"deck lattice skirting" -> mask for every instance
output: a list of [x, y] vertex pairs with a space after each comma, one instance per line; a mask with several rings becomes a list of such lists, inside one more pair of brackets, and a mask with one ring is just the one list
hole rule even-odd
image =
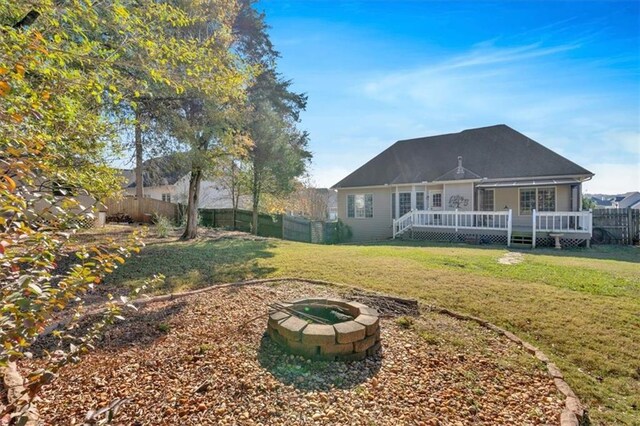
[[[538, 348], [524, 341], [514, 334], [487, 321], [478, 317], [464, 314], [445, 308], [438, 307], [433, 305], [425, 305], [429, 310], [443, 314], [462, 320], [473, 321], [484, 327], [504, 336], [522, 347], [545, 365], [548, 373], [553, 379], [558, 391], [565, 396], [565, 407], [560, 416], [559, 426], [580, 426], [587, 418], [587, 411], [571, 388], [566, 382], [563, 375], [556, 365]], [[195, 290], [152, 297], [131, 302], [138, 307], [153, 303], [173, 300], [189, 296], [231, 287], [266, 284], [287, 281], [302, 282], [310, 284], [352, 289], [357, 289], [358, 287], [342, 283], [292, 277], [282, 277], [278, 278], [256, 279], [217, 285]], [[70, 318], [50, 325], [43, 334], [43, 336], [68, 323]], [[104, 312], [103, 308], [86, 312], [78, 321], [91, 315]], [[16, 369], [14, 374], [19, 374]], [[3, 385], [7, 386], [6, 380]]]

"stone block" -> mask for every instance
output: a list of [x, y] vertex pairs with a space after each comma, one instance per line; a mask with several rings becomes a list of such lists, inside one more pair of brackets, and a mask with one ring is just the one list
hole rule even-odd
[[310, 324], [303, 329], [301, 341], [306, 344], [317, 345], [321, 345], [334, 344], [336, 341], [336, 335], [334, 327], [332, 325], [316, 324]]
[[346, 310], [351, 316], [355, 317], [359, 315], [359, 308], [351, 305], [348, 301], [342, 299], [334, 298], [331, 298], [327, 299], [327, 304], [331, 304], [337, 306]]
[[554, 377], [554, 382], [558, 390], [566, 397], [576, 398], [576, 396], [572, 390], [568, 385], [563, 379], [555, 378]]
[[376, 309], [368, 307], [360, 307], [359, 310], [360, 314], [379, 317], [379, 313]]
[[377, 341], [373, 346], [368, 349], [367, 350], [367, 355], [370, 356], [371, 356], [379, 352], [382, 346], [380, 341]]
[[534, 346], [528, 343], [523, 341], [522, 345], [525, 350], [531, 354], [535, 355], [534, 354], [539, 350]]
[[288, 341], [287, 344], [289, 351], [294, 354], [309, 358], [312, 358], [321, 355], [320, 347], [315, 345], [310, 345], [295, 341]]
[[569, 397], [568, 396], [565, 400], [565, 407], [570, 410], [577, 416], [580, 421], [584, 415], [584, 410], [581, 404], [577, 398]]
[[547, 363], [550, 361], [548, 357], [541, 351], [539, 351], [539, 350], [535, 352], [535, 357], [542, 362]]
[[284, 312], [278, 311], [277, 312], [271, 313], [268, 320], [268, 325], [272, 327], [276, 327], [277, 325], [290, 317], [290, 315]]
[[334, 324], [333, 326], [336, 331], [337, 339], [335, 340], [339, 343], [351, 343], [360, 340], [364, 339], [366, 336], [366, 330], [365, 326], [354, 321], [348, 321], [340, 323]]
[[352, 343], [345, 344], [333, 344], [320, 346], [320, 353], [323, 355], [333, 355], [348, 354], [353, 352], [354, 344]]
[[576, 415], [570, 410], [566, 408], [562, 411], [560, 419], [560, 425], [563, 426], [579, 426], [579, 422]]
[[277, 325], [277, 329], [280, 334], [286, 339], [290, 341], [300, 341], [301, 339], [303, 329], [309, 324], [305, 321], [295, 316], [292, 316]]
[[354, 351], [357, 352], [364, 352], [375, 344], [377, 339], [377, 336], [373, 335], [371, 335], [362, 340], [354, 342]]
[[548, 363], [547, 365], [547, 369], [549, 374], [552, 378], [557, 378], [562, 379], [563, 375], [556, 365], [552, 363]]
[[379, 319], [377, 316], [363, 315], [362, 314], [354, 319], [354, 321], [365, 326], [366, 330], [366, 335], [369, 336], [374, 334], [379, 328]]

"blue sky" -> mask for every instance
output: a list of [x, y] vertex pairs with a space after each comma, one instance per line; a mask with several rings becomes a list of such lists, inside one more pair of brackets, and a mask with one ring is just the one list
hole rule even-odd
[[297, 1], [261, 0], [256, 7], [265, 12], [274, 46], [281, 52], [280, 71], [294, 82], [294, 89], [308, 94], [309, 102], [300, 126], [310, 132], [313, 155], [312, 178], [318, 186], [331, 186], [397, 140], [451, 132], [501, 123], [507, 124], [596, 173], [596, 177], [585, 185], [585, 191], [614, 193], [640, 189], [640, 2], [595, 2], [561, 1], [557, 2], [359, 1]]

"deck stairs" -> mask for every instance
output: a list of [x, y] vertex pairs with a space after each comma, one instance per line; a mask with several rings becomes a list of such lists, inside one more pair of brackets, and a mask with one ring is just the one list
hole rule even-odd
[[511, 245], [514, 247], [525, 247], [532, 248], [532, 239], [533, 237], [531, 233], [513, 232], [511, 239]]

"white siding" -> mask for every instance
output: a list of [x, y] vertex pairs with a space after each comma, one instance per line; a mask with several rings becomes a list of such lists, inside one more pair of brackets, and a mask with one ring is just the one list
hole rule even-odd
[[[233, 204], [228, 190], [223, 185], [216, 181], [204, 180], [201, 184], [199, 198], [199, 208], [232, 208]], [[153, 199], [162, 200], [162, 194], [171, 194], [171, 202], [176, 203], [186, 203], [189, 183], [189, 175], [185, 175], [173, 185], [167, 185], [148, 187], [144, 187], [144, 196]], [[241, 196], [239, 202], [239, 209], [250, 209], [251, 205], [251, 196]], [[124, 191], [129, 195], [135, 195], [135, 188], [128, 188]]]
[[457, 208], [463, 211], [469, 211], [473, 210], [473, 195], [474, 187], [472, 182], [465, 183], [448, 183], [444, 185], [443, 204], [443, 210], [454, 210]]

